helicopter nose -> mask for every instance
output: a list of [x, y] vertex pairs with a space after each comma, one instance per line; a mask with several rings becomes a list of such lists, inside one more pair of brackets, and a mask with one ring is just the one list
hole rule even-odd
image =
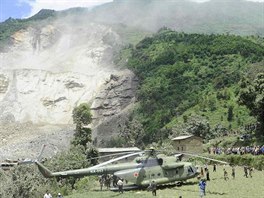
[[199, 176], [200, 175], [200, 171], [197, 171], [195, 174], [195, 176]]
[[194, 170], [197, 170], [195, 172], [198, 176], [200, 173], [200, 172], [198, 168], [199, 167], [194, 167]]

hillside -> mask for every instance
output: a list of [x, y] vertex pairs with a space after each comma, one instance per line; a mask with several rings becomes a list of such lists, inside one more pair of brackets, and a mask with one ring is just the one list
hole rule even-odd
[[128, 63], [129, 67], [140, 77], [140, 86], [138, 94], [138, 98], [140, 103], [139, 107], [135, 112], [135, 118], [140, 119], [145, 132], [144, 142], [155, 142], [161, 139], [165, 138], [174, 133], [174, 135], [185, 132], [192, 132], [207, 139], [237, 131], [241, 132], [244, 126], [255, 122], [254, 118], [250, 116], [249, 111], [238, 103], [239, 83], [241, 79], [251, 73], [253, 79], [259, 72], [263, 72], [263, 64], [264, 52], [263, 44], [252, 42], [249, 38], [231, 35], [210, 35], [178, 33], [165, 28], [151, 37], [145, 38], [130, 51], [132, 55]]
[[225, 33], [243, 35], [264, 35], [264, 31], [263, 2], [253, 2], [242, 0], [230, 0], [226, 1], [218, 0], [213, 0], [202, 3], [197, 3], [186, 0], [179, 1], [163, 0], [162, 2], [155, 0], [114, 0], [114, 1], [97, 7], [91, 10], [84, 8], [74, 8], [62, 11], [46, 10], [42, 10], [34, 16], [27, 19], [9, 19], [4, 22], [0, 23], [0, 51], [3, 46], [3, 41], [5, 45], [10, 42], [9, 38], [14, 32], [31, 26], [35, 26], [42, 23], [49, 23], [55, 19], [73, 17], [75, 21], [85, 20], [87, 21], [106, 24], [110, 25], [117, 24], [130, 27], [134, 27], [141, 30], [154, 32], [163, 27], [168, 27], [177, 31], [181, 31], [191, 33]]
[[[210, 130], [236, 130], [245, 125], [256, 121], [254, 117], [249, 117], [249, 110], [237, 104], [238, 83], [246, 71], [250, 71], [250, 76], [254, 77], [256, 72], [251, 68], [262, 68], [263, 44], [263, 29], [262, 4], [239, 0], [226, 1], [214, 0], [203, 3], [197, 3], [189, 1], [174, 1], [166, 0], [161, 2], [154, 0], [116, 0], [90, 10], [85, 8], [74, 8], [62, 11], [43, 10], [28, 19], [9, 19], [0, 24], [0, 50], [1, 54], [0, 83], [0, 122], [4, 124], [16, 122], [20, 123], [47, 124], [72, 124], [71, 114], [74, 107], [82, 102], [87, 101], [92, 105], [94, 118], [94, 138], [101, 134], [98, 138], [103, 145], [140, 145], [143, 140], [146, 144], [161, 138], [167, 138], [174, 130], [176, 124], [188, 120], [195, 111], [195, 116], [202, 116], [210, 121]], [[130, 69], [136, 72], [141, 81], [140, 91], [136, 92], [137, 88], [137, 76], [126, 70], [128, 64]], [[114, 139], [108, 142], [101, 141], [105, 136], [107, 130], [109, 140], [120, 133], [124, 140]], [[130, 115], [130, 111], [135, 103], [135, 96], [138, 92], [138, 107], [134, 114]], [[165, 26], [183, 33], [167, 32]], [[257, 36], [237, 37], [232, 34], [247, 35]], [[151, 38], [151, 34], [160, 29], [159, 33]], [[138, 44], [141, 39], [149, 36]], [[108, 94], [102, 93], [105, 89]], [[226, 111], [230, 112], [229, 118]]]
[[[0, 152], [5, 154], [0, 155], [0, 159], [9, 158], [27, 157], [35, 154], [42, 144], [53, 144], [53, 140], [58, 142], [58, 148], [52, 147], [53, 151], [48, 151], [46, 155], [53, 155], [58, 151], [69, 147], [69, 143], [74, 131], [72, 127], [72, 109], [81, 103], [87, 102], [91, 105], [94, 117], [93, 128], [99, 127], [104, 123], [108, 129], [108, 136], [116, 131], [109, 125], [116, 126], [119, 119], [107, 121], [112, 118], [127, 111], [126, 107], [132, 104], [137, 81], [135, 75], [126, 69], [115, 65], [113, 61], [116, 54], [123, 44], [123, 37], [126, 31], [131, 33], [132, 40], [135, 31], [131, 28], [123, 28], [120, 36], [112, 26], [89, 22], [84, 19], [75, 21], [75, 16], [71, 15], [60, 18], [53, 16], [54, 11], [44, 10], [31, 18], [24, 20], [11, 19], [0, 25], [3, 30], [0, 41], [1, 45], [0, 76], [0, 126], [0, 135], [1, 139], [0, 146]], [[95, 132], [93, 137], [98, 137], [98, 145], [105, 136], [104, 128], [97, 130], [100, 136]], [[140, 37], [141, 33], [139, 31], [135, 33], [136, 37]]]
[[264, 35], [263, 18], [263, 3], [252, 2], [241, 0], [213, 0], [202, 3], [197, 3], [187, 0], [177, 1], [165, 0], [161, 1], [153, 0], [114, 0], [113, 2], [101, 6], [93, 10], [91, 13], [93, 19], [100, 22], [115, 23], [122, 23], [131, 26], [140, 27], [145, 30], [156, 31], [160, 28], [165, 26], [173, 29], [177, 31], [181, 31], [191, 33], [226, 33], [244, 35], [256, 34], [260, 35]]
[[[78, 169], [91, 165], [88, 158], [97, 156], [96, 147], [125, 147], [136, 146], [140, 148], [156, 146], [168, 151], [172, 148], [170, 138], [180, 134], [190, 133], [202, 137], [206, 143], [213, 139], [216, 143], [221, 136], [230, 141], [234, 141], [243, 133], [254, 133], [257, 121], [261, 121], [264, 127], [264, 50], [263, 3], [255, 3], [242, 0], [213, 0], [200, 4], [185, 0], [116, 0], [90, 10], [83, 8], [74, 8], [62, 11], [44, 10], [27, 19], [9, 19], [0, 25], [0, 160], [23, 158], [35, 159], [41, 146], [46, 143], [47, 149], [43, 154], [45, 165], [54, 171]], [[97, 177], [52, 179], [44, 179], [34, 166], [18, 166], [7, 172], [0, 170], [0, 197], [26, 197], [33, 198], [42, 196], [48, 188], [54, 195], [59, 192], [70, 197], [87, 197], [87, 191], [96, 197], [114, 197], [118, 195], [107, 191], [97, 192], [98, 182]], [[219, 190], [219, 181], [212, 174], [212, 184], [208, 185], [209, 194], [215, 197], [230, 197], [234, 190], [241, 186], [246, 186], [249, 180], [242, 176], [242, 168], [237, 168], [240, 179], [225, 181], [224, 190]], [[88, 107], [85, 111], [91, 121], [76, 126], [72, 124], [73, 109], [84, 101]], [[184, 192], [176, 194], [197, 197], [198, 191], [195, 179], [180, 188]], [[262, 156], [241, 157], [241, 165], [254, 165], [263, 168]], [[251, 186], [249, 190], [245, 188], [235, 196], [240, 196], [250, 194], [256, 198], [262, 193]], [[143, 198], [151, 196], [149, 192], [129, 191], [123, 197], [131, 197], [140, 192]], [[175, 189], [158, 191], [158, 196], [170, 197]], [[253, 141], [259, 145], [264, 143], [261, 135], [257, 134]], [[241, 92], [249, 107], [243, 106], [240, 99]], [[254, 182], [259, 182], [263, 175], [256, 174]], [[225, 138], [228, 134], [235, 135], [230, 138]], [[131, 170], [134, 178], [136, 169]], [[155, 165], [151, 159], [150, 168]], [[71, 142], [76, 136], [78, 141]], [[220, 170], [216, 176], [220, 178]], [[158, 164], [163, 161], [160, 157]], [[93, 140], [90, 145], [91, 135]]]

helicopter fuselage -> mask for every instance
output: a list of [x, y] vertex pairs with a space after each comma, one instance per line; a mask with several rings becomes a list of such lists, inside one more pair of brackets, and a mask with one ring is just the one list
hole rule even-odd
[[136, 159], [137, 163], [138, 163], [137, 167], [133, 168], [132, 167], [127, 169], [121, 170], [114, 172], [114, 175], [120, 178], [122, 178], [136, 185], [141, 186], [147, 186], [154, 180], [158, 184], [162, 184], [185, 180], [192, 178], [197, 176], [198, 174], [195, 167], [191, 163], [187, 162], [177, 162], [176, 158], [174, 157], [161, 156], [157, 156], [157, 158], [147, 158], [140, 160]]
[[147, 155], [135, 158], [133, 161], [129, 162], [113, 164], [101, 164], [91, 167], [82, 169], [57, 172], [53, 173], [49, 170], [43, 165], [37, 161], [35, 163], [37, 164], [40, 171], [44, 176], [49, 178], [54, 177], [70, 177], [68, 176], [76, 177], [80, 177], [92, 175], [98, 175], [111, 174], [118, 177], [123, 179], [137, 186], [147, 186], [154, 180], [158, 185], [163, 184], [186, 180], [197, 176], [198, 173], [195, 167], [189, 162], [184, 162], [180, 161], [174, 156], [168, 156], [161, 154], [159, 155]]

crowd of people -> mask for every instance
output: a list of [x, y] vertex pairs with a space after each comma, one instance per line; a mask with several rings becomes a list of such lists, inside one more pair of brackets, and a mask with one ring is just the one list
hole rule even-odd
[[[125, 182], [127, 183], [127, 181], [123, 181], [125, 180], [124, 179], [116, 177], [115, 175], [106, 174], [104, 175], [99, 176], [100, 189], [102, 190], [104, 185], [108, 190], [110, 187], [112, 181], [112, 183], [113, 187], [117, 187], [119, 193], [123, 193], [124, 191], [123, 187]], [[148, 191], [151, 191], [153, 196], [156, 196], [157, 185], [155, 181], [153, 180], [148, 187]]]
[[214, 154], [218, 155], [223, 154], [228, 154], [226, 155], [233, 154], [242, 155], [246, 154], [259, 155], [263, 155], [264, 153], [264, 145], [262, 146], [254, 146], [236, 147], [223, 148], [219, 147], [213, 147], [207, 150], [209, 154]]
[[[209, 181], [210, 181], [209, 172], [209, 170], [206, 163], [204, 166], [200, 168], [200, 173], [198, 177], [197, 178], [199, 179], [199, 183], [198, 184], [200, 192], [200, 196], [201, 198], [205, 196], [206, 182]], [[243, 176], [247, 178], [252, 178], [252, 174], [254, 170], [254, 168], [249, 166], [243, 166], [244, 174]], [[229, 174], [227, 170], [226, 165], [224, 165], [223, 168], [223, 179], [226, 181], [230, 180], [229, 179]], [[236, 175], [236, 166], [232, 166], [231, 169], [231, 175], [232, 179], [235, 179]], [[216, 172], [217, 168], [217, 165], [215, 164], [213, 164], [213, 172]]]
[[110, 187], [112, 182], [112, 186], [115, 187], [120, 187], [121, 181], [123, 186], [123, 182], [124, 182], [128, 183], [121, 178], [118, 178], [117, 176], [109, 174], [105, 174], [100, 176], [99, 177], [100, 188], [102, 191], [104, 185], [108, 190]]

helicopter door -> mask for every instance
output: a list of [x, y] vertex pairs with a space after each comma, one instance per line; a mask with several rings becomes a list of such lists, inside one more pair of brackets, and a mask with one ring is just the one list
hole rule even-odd
[[163, 174], [161, 173], [163, 172], [161, 168], [159, 166], [157, 167], [153, 167], [148, 169], [146, 173], [146, 179], [148, 179], [150, 181], [155, 180], [161, 178]]
[[180, 178], [181, 176], [181, 171], [182, 173], [181, 168], [175, 168], [173, 169], [167, 170], [164, 172], [164, 176], [170, 178]]

